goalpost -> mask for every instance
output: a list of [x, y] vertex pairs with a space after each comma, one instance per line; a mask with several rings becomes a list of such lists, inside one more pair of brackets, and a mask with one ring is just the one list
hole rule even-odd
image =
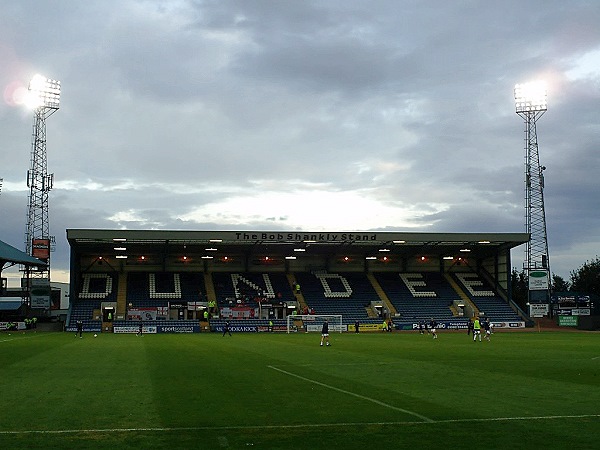
[[342, 315], [287, 315], [287, 333], [296, 332], [321, 332], [323, 323], [327, 319], [329, 322], [329, 329], [330, 333], [335, 332], [343, 333]]

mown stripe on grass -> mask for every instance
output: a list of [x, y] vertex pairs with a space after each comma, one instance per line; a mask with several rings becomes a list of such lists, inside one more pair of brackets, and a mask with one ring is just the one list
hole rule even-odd
[[348, 395], [350, 395], [376, 404], [397, 411], [411, 415], [420, 419], [426, 422], [433, 422], [433, 420], [415, 412], [394, 406], [366, 396], [342, 389], [311, 379], [302, 376], [270, 365], [268, 367], [274, 370], [299, 379], [308, 382]]
[[[3, 342], [7, 342], [21, 340], [30, 339], [38, 337], [46, 337], [49, 335], [45, 334], [41, 334], [43, 333], [39, 334], [22, 336], [15, 335], [15, 337], [8, 337], [3, 339], [0, 339], [0, 343]], [[7, 335], [11, 336], [11, 334]]]

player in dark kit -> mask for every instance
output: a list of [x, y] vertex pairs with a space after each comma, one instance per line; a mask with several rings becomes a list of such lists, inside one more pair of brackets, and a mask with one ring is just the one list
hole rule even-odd
[[230, 330], [230, 324], [227, 320], [223, 326], [223, 336], [222, 334], [223, 338], [227, 332], [230, 336], [232, 336]]
[[78, 334], [80, 338], [82, 338], [83, 324], [84, 323], [80, 320], [79, 319], [76, 323], [77, 329], [76, 334], [76, 338]]
[[324, 341], [326, 342], [326, 346], [330, 346], [329, 339], [329, 324], [327, 319], [326, 318], [322, 326], [321, 339], [320, 346], [323, 346]]
[[431, 330], [432, 336], [433, 334], [433, 339], [437, 339], [437, 322], [433, 319], [435, 318], [431, 318], [431, 320], [429, 326]]
[[485, 338], [488, 342], [490, 341], [491, 331], [491, 325], [490, 320], [491, 319], [488, 318], [484, 319], [482, 325], [485, 331], [484, 340]]

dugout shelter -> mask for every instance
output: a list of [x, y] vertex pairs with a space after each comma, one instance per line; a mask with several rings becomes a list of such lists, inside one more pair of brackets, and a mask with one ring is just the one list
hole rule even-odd
[[[4, 280], [1, 276], [3, 270], [18, 264], [30, 269], [37, 269], [41, 270], [47, 268], [47, 262], [43, 261], [28, 254], [0, 240], [0, 277]], [[1, 285], [5, 288], [5, 282]]]
[[[26, 277], [29, 277], [33, 271], [46, 269], [47, 263], [24, 252], [10, 245], [3, 241], [0, 241], [0, 322], [7, 319], [16, 320], [22, 320], [28, 313], [28, 304], [30, 300], [30, 292], [26, 287], [9, 296], [7, 279], [2, 276], [2, 271], [12, 266], [19, 265], [23, 266]], [[0, 329], [5, 329], [5, 321], [0, 323]], [[28, 278], [26, 278], [25, 286], [29, 286]]]

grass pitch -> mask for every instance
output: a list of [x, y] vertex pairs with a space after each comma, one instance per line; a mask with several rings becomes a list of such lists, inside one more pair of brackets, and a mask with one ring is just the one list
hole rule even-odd
[[80, 339], [69, 333], [0, 333], [0, 448], [90, 448], [315, 449], [384, 447], [389, 448], [443, 446], [449, 448], [597, 448], [600, 429], [600, 333], [510, 332], [497, 331], [490, 342], [475, 342], [465, 333], [441, 333], [438, 340], [417, 333], [331, 334], [332, 347], [319, 347], [319, 334], [235, 334], [231, 337], [213, 333], [189, 335], [90, 335]]

